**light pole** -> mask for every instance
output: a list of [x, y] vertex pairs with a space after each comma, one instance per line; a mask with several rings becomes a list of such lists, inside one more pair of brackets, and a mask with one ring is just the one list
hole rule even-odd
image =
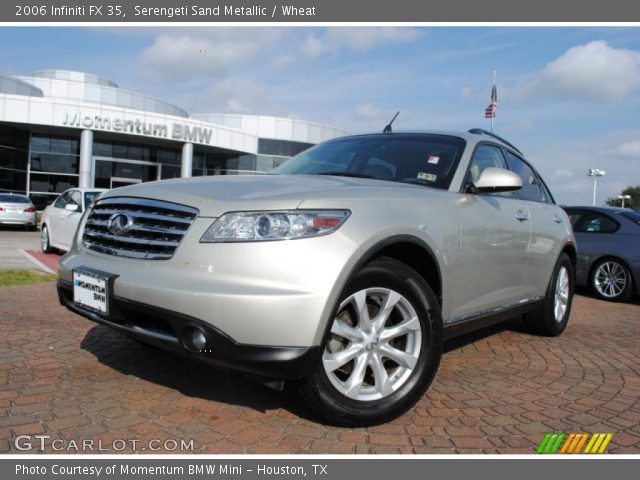
[[589, 169], [587, 173], [587, 177], [588, 176], [594, 177], [593, 196], [593, 206], [597, 205], [596, 204], [596, 196], [597, 182], [597, 178], [606, 175], [606, 173], [604, 170], [596, 169]]
[[625, 206], [625, 199], [629, 200], [632, 197], [629, 195], [618, 195], [618, 198], [622, 200], [622, 203], [621, 208], [624, 208]]

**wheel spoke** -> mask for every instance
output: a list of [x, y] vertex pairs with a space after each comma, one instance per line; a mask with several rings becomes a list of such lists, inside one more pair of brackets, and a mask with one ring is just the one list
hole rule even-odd
[[371, 331], [372, 323], [369, 315], [368, 306], [366, 300], [367, 296], [365, 290], [362, 290], [353, 295], [354, 303], [355, 301], [356, 310], [358, 318], [358, 325], [360, 329], [366, 332]]
[[348, 363], [361, 353], [361, 349], [359, 345], [351, 345], [343, 350], [332, 353], [325, 353], [323, 356], [323, 363], [326, 371], [332, 372]]
[[346, 389], [345, 394], [352, 398], [357, 398], [363, 383], [366, 371], [367, 365], [367, 355], [360, 355], [356, 360], [354, 369], [351, 374], [347, 380], [345, 385]]
[[354, 342], [360, 341], [362, 338], [362, 336], [358, 329], [354, 328], [349, 325], [343, 320], [339, 318], [336, 318], [333, 323], [331, 330], [331, 333], [348, 340]]
[[388, 341], [394, 338], [401, 336], [406, 335], [412, 332], [420, 329], [420, 323], [417, 316], [409, 319], [403, 322], [388, 328], [383, 329], [379, 337], [381, 341]]
[[393, 392], [393, 387], [386, 370], [384, 366], [381, 358], [379, 354], [374, 354], [371, 358], [369, 364], [373, 372], [374, 377], [375, 381], [375, 388], [380, 394], [384, 396], [388, 395]]
[[390, 315], [398, 302], [402, 297], [394, 291], [389, 291], [389, 292], [380, 310], [376, 316], [373, 320], [373, 325], [376, 330], [382, 329], [386, 323]]
[[400, 350], [395, 348], [388, 344], [385, 344], [380, 347], [381, 354], [395, 362], [399, 365], [410, 369], [414, 368], [417, 362], [417, 357], [409, 353]]

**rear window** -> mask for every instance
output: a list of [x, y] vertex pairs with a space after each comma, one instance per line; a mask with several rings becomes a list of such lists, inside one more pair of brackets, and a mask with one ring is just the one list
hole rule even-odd
[[12, 195], [0, 194], [0, 203], [10, 203], [29, 204], [31, 203], [30, 199], [26, 197], [19, 195]]

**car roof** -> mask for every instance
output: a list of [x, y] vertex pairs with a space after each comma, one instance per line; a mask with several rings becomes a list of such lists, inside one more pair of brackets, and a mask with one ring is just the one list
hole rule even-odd
[[576, 209], [593, 211], [603, 213], [611, 214], [615, 214], [629, 212], [635, 212], [635, 210], [627, 208], [613, 207], [589, 206], [562, 206], [562, 208], [566, 210], [569, 209]]
[[60, 193], [62, 194], [68, 192], [66, 191], [77, 190], [81, 192], [81, 193], [92, 192], [105, 192], [109, 190], [110, 189], [100, 188], [89, 188], [73, 187], [68, 189], [63, 192]]

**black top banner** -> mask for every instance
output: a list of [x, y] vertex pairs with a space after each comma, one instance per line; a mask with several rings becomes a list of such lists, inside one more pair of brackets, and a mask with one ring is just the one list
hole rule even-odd
[[92, 0], [88, 3], [69, 0], [16, 0], [0, 3], [0, 21], [17, 23], [56, 22], [74, 23], [79, 22], [164, 22], [168, 23], [189, 22], [257, 22], [267, 23], [274, 22], [377, 22], [480, 22], [489, 23], [512, 22], [640, 22], [640, 10], [635, 2], [624, 0], [609, 0], [605, 2], [591, 0], [573, 1], [544, 0], [528, 1], [498, 0], [457, 0], [437, 1], [395, 0], [391, 1], [339, 0], [229, 0], [225, 1], [195, 0]]

